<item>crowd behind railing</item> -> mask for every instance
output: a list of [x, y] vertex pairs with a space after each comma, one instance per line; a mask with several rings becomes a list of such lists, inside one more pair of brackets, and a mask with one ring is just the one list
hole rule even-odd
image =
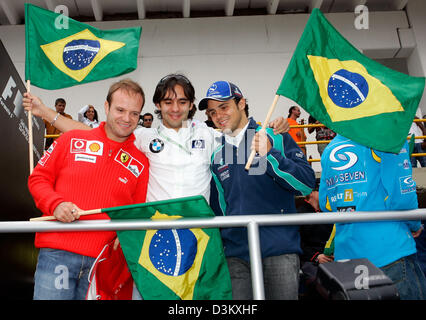
[[[324, 144], [328, 144], [332, 141], [330, 140], [325, 140], [317, 141], [319, 140], [315, 140], [311, 141], [307, 141], [295, 142], [300, 146], [313, 145]], [[302, 124], [298, 125], [290, 125], [290, 129], [294, 128], [295, 129], [300, 128], [304, 130], [306, 128], [314, 128], [325, 127], [325, 125], [321, 124]], [[421, 152], [419, 153], [413, 153], [412, 152], [411, 157], [422, 157], [426, 156], [426, 152]], [[312, 158], [312, 156], [311, 155], [307, 161], [311, 163], [315, 162], [319, 162], [322, 160], [319, 158]], [[60, 136], [60, 134], [47, 134], [43, 137], [48, 138], [56, 138]], [[426, 135], [422, 135], [420, 136], [416, 136], [413, 138], [418, 139], [426, 139]], [[426, 122], [426, 119], [414, 119], [413, 122]], [[408, 136], [407, 139], [411, 139], [411, 136]], [[305, 155], [308, 157], [308, 154]]]
[[[328, 144], [332, 141], [330, 140], [325, 140], [317, 141], [319, 140], [314, 140], [312, 141], [304, 141], [296, 142], [299, 146], [312, 145], [324, 144]], [[309, 124], [291, 125], [290, 128], [300, 128], [304, 130], [306, 128], [315, 128], [324, 127], [326, 126], [320, 123], [321, 124]], [[414, 157], [422, 157], [426, 156], [426, 152], [418, 152], [416, 153], [412, 153], [411, 156]], [[313, 162], [319, 162], [322, 160], [319, 158], [313, 158], [309, 157], [308, 162], [312, 163]], [[426, 122], [426, 119], [414, 119], [413, 122], [415, 123], [419, 123]], [[417, 135], [413, 138], [416, 139], [426, 139], [426, 135], [422, 135], [418, 136]], [[408, 139], [412, 138], [410, 134], [407, 138]], [[306, 154], [307, 158], [308, 158], [309, 154]]]

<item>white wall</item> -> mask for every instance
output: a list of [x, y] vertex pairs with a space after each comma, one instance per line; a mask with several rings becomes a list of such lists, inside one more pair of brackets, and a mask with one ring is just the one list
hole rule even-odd
[[[410, 24], [412, 27], [416, 44], [416, 48], [414, 50], [412, 55], [407, 59], [408, 69], [411, 75], [418, 76], [426, 76], [426, 5], [426, 1], [422, 0], [410, 0], [407, 5], [407, 13], [409, 20]], [[424, 92], [422, 100], [420, 101], [419, 108], [418, 116], [421, 117], [426, 114], [426, 92]]]
[[[294, 50], [308, 18], [306, 14], [289, 15], [201, 18], [107, 22], [93, 22], [93, 26], [103, 29], [109, 29], [132, 26], [143, 26], [137, 70], [121, 77], [130, 77], [140, 82], [145, 91], [147, 99], [143, 112], [153, 112], [152, 94], [159, 79], [170, 72], [182, 72], [188, 76], [195, 86], [197, 100], [201, 99], [209, 85], [216, 80], [228, 80], [238, 85], [249, 101], [250, 113], [257, 121], [263, 121]], [[409, 28], [405, 12], [399, 12], [370, 12], [369, 30], [355, 30], [354, 25], [355, 16], [351, 13], [336, 13], [326, 15], [332, 24], [354, 45], [372, 58], [393, 58], [400, 49], [400, 43], [397, 30]], [[101, 119], [104, 119], [103, 105], [108, 87], [116, 78], [59, 90], [50, 91], [32, 87], [32, 92], [40, 96], [46, 104], [53, 107], [54, 101], [58, 96], [67, 99], [67, 112], [76, 118], [78, 109], [85, 104], [93, 104], [100, 111]], [[0, 36], [23, 79], [24, 78], [25, 48], [24, 26], [0, 26]], [[287, 116], [289, 107], [294, 103], [284, 97], [280, 97], [277, 107], [272, 117]], [[308, 153], [317, 159], [316, 145], [308, 146]], [[205, 114], [198, 111], [195, 117], [205, 121]], [[314, 163], [314, 169], [320, 171], [319, 163]], [[308, 115], [304, 111], [301, 116], [307, 121]], [[316, 139], [313, 134], [308, 136], [308, 141]], [[154, 125], [158, 124], [158, 120], [154, 120]]]

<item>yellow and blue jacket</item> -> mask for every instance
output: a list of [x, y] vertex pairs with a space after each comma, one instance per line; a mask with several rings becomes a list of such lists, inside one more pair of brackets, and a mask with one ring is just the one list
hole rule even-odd
[[[418, 206], [416, 188], [416, 184], [412, 177], [412, 169], [409, 157], [409, 150], [408, 143], [405, 143], [399, 154], [381, 152], [368, 148], [338, 134], [327, 147], [321, 158], [321, 164], [322, 170], [319, 194], [320, 207], [322, 211], [350, 212], [355, 211], [383, 211], [416, 209]], [[401, 258], [416, 253], [416, 245], [411, 233], [420, 229], [420, 221], [410, 221], [384, 221], [349, 223], [336, 223], [334, 250], [335, 260], [363, 258], [367, 258], [378, 267], [384, 266]]]

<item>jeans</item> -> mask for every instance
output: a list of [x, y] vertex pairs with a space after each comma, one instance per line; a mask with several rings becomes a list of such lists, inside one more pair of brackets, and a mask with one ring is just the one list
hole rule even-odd
[[418, 263], [416, 254], [414, 254], [400, 259], [390, 264], [380, 268], [394, 283], [399, 293], [401, 300], [422, 300], [426, 299], [426, 279]]
[[90, 270], [96, 258], [89, 257], [66, 251], [46, 248], [41, 248], [39, 254], [35, 275], [34, 300], [85, 300], [89, 284], [88, 278]]
[[[298, 254], [284, 254], [286, 255], [275, 256], [264, 258], [262, 262], [265, 293], [266, 300], [298, 300], [299, 271], [300, 263]], [[253, 300], [253, 293], [250, 266], [248, 262], [242, 259], [234, 257], [228, 257], [227, 262], [231, 278], [233, 299], [236, 300]]]
[[[426, 157], [422, 156], [418, 157], [411, 157], [410, 160], [413, 168], [416, 168], [417, 166], [417, 161], [419, 161], [421, 167], [426, 167]], [[415, 143], [414, 146], [413, 153], [423, 153], [423, 150], [421, 146], [421, 143]]]

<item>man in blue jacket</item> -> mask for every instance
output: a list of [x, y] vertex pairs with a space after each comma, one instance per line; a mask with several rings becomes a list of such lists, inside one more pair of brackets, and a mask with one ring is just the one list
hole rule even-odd
[[[275, 135], [269, 130], [257, 132], [260, 128], [252, 118], [248, 119], [248, 104], [237, 86], [226, 81], [218, 81], [211, 85], [205, 98], [200, 101], [199, 110], [206, 110], [216, 126], [224, 132], [220, 146], [213, 154], [211, 167], [218, 195], [218, 207], [211, 204], [217, 215], [243, 215], [296, 213], [294, 194], [310, 194], [315, 184], [315, 175], [301, 150], [288, 133]], [[263, 265], [266, 299], [298, 299], [299, 256], [301, 252], [298, 226], [271, 226], [269, 227], [260, 227], [260, 240]], [[252, 299], [252, 293], [247, 230], [243, 228], [226, 228], [221, 231], [232, 282], [234, 299]], [[252, 149], [256, 150], [257, 154], [250, 169], [245, 171], [245, 165]]]
[[[319, 194], [320, 207], [322, 211], [381, 211], [418, 209], [416, 182], [412, 178], [412, 169], [409, 157], [409, 148], [406, 142], [399, 154], [380, 152], [361, 145], [338, 134], [326, 148], [321, 158], [322, 173]], [[334, 260], [365, 258], [384, 271], [387, 276], [394, 282], [399, 292], [401, 299], [425, 299], [426, 289], [424, 276], [418, 264], [416, 253], [416, 245], [413, 238], [419, 235], [422, 229], [420, 221], [371, 221], [373, 222], [341, 223], [336, 224]]]

